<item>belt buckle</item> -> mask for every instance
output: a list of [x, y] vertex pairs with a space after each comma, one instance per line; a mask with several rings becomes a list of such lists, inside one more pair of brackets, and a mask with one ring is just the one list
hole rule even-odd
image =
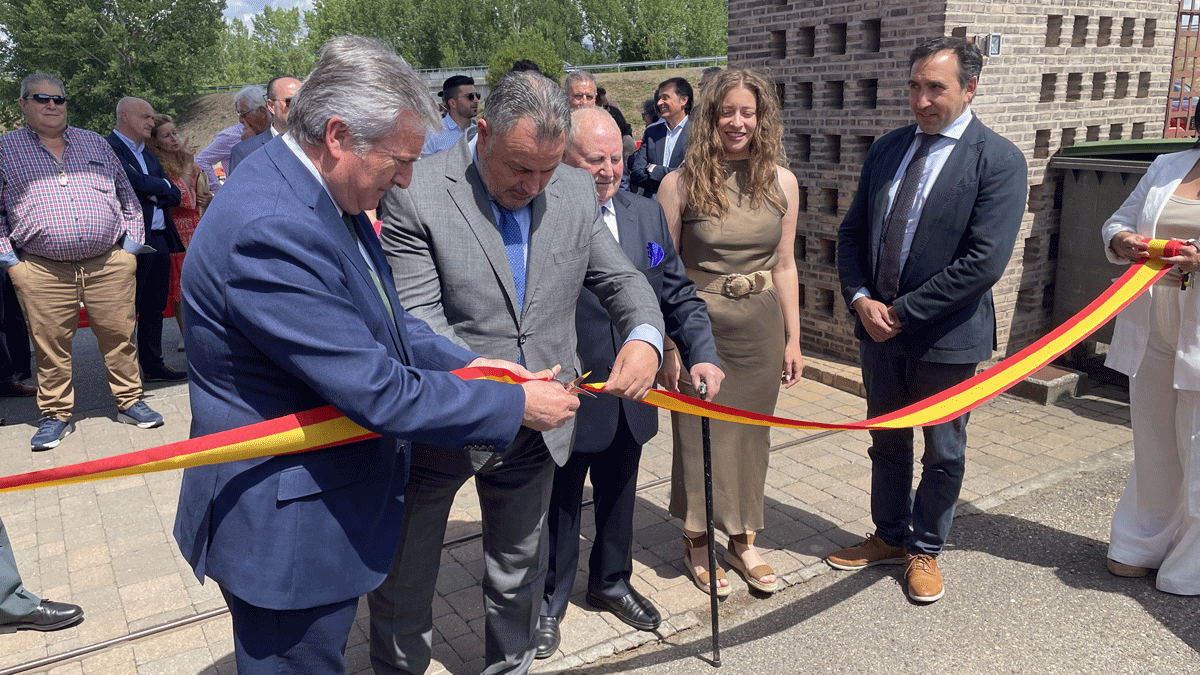
[[733, 299], [739, 298], [753, 293], [757, 287], [756, 278], [752, 275], [734, 274], [726, 275], [722, 290], [722, 294]]

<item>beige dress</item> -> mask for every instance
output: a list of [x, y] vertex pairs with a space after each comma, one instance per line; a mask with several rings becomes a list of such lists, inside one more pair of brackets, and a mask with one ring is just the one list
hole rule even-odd
[[[706, 301], [724, 377], [716, 403], [762, 414], [774, 414], [779, 393], [784, 353], [784, 322], [777, 294], [773, 288], [737, 298], [703, 291], [698, 295]], [[715, 220], [686, 209], [682, 218], [680, 256], [687, 269], [723, 274], [769, 271], [778, 262], [777, 249], [781, 239], [783, 213], [765, 202], [752, 210], [737, 186], [746, 169], [746, 161], [733, 161], [725, 187], [731, 209], [724, 218]], [[763, 497], [769, 450], [769, 428], [711, 420], [715, 528], [731, 534], [757, 531], [763, 528]], [[672, 413], [674, 445], [670, 515], [680, 518], [688, 531], [706, 530], [701, 425], [699, 417]], [[684, 394], [696, 396], [687, 371], [682, 372], [680, 386]]]

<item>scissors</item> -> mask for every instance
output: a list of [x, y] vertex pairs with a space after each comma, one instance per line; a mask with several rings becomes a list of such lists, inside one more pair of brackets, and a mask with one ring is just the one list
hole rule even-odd
[[590, 371], [570, 381], [566, 381], [555, 379], [555, 381], [563, 385], [568, 394], [580, 394], [595, 398], [597, 396], [590, 391], [582, 388], [579, 385], [590, 375]]

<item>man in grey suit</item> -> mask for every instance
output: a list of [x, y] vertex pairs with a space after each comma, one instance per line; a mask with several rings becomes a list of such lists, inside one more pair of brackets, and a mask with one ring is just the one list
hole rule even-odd
[[[534, 72], [507, 73], [494, 87], [474, 140], [464, 137], [449, 150], [418, 162], [410, 189], [391, 191], [386, 197], [382, 238], [404, 307], [439, 333], [484, 355], [504, 355], [537, 370], [562, 366], [565, 381], [577, 378], [575, 309], [583, 287], [597, 293], [624, 340], [604, 390], [639, 400], [650, 388], [661, 357], [663, 320], [646, 279], [632, 265], [603, 223], [590, 173], [560, 165], [570, 124], [567, 98], [556, 84]], [[506, 450], [495, 454], [414, 447], [403, 532], [388, 579], [369, 596], [371, 612], [371, 660], [376, 673], [423, 673], [429, 664], [432, 638], [432, 602], [447, 518], [457, 489], [473, 476], [484, 519], [485, 674], [526, 672], [534, 656], [532, 642], [543, 586], [547, 552], [545, 525], [555, 465], [567, 462], [575, 427], [570, 423], [546, 433], [522, 432]]]
[[266, 144], [275, 137], [287, 131], [289, 110], [293, 96], [302, 84], [297, 78], [289, 76], [280, 76], [268, 81], [266, 104], [270, 123], [266, 130], [250, 138], [240, 142], [232, 148], [230, 156], [230, 174], [249, 155]]
[[[976, 119], [969, 107], [984, 60], [973, 42], [959, 38], [936, 38], [918, 45], [910, 55], [909, 93], [916, 124], [890, 132], [873, 144], [866, 158], [856, 196], [840, 227], [837, 251], [839, 275], [846, 303], [855, 312], [869, 418], [889, 413], [950, 388], [973, 376], [978, 362], [990, 358], [997, 340], [991, 288], [1001, 278], [1012, 252], [1025, 209], [1027, 184], [1026, 162], [1020, 150]], [[872, 431], [871, 513], [877, 530], [861, 544], [835, 552], [826, 561], [836, 569], [853, 570], [876, 564], [902, 564], [909, 598], [927, 604], [941, 598], [945, 589], [936, 560], [946, 541], [963, 481], [968, 413], [948, 422], [924, 427], [923, 467], [915, 498], [911, 497], [914, 451], [912, 429]]]

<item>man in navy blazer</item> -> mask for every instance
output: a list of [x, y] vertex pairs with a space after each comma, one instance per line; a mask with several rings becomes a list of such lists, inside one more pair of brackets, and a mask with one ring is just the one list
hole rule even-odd
[[442, 337], [404, 311], [397, 298], [390, 269], [363, 210], [373, 209], [388, 188], [407, 185], [426, 130], [438, 120], [420, 78], [382, 42], [346, 35], [327, 42], [307, 85], [294, 98], [291, 130], [245, 160], [248, 169], [230, 179], [194, 237], [182, 278], [193, 438], [329, 405], [379, 437], [322, 450], [187, 469], [184, 473], [174, 533], [182, 553], [199, 578], [211, 577], [220, 587], [231, 612], [238, 673], [345, 673], [343, 654], [360, 595], [378, 586], [389, 569], [403, 520], [410, 442], [486, 451], [507, 447], [523, 424], [542, 431], [561, 426], [579, 403], [560, 384], [546, 380], [514, 385], [482, 380], [464, 381], [447, 371], [469, 365], [502, 366], [524, 376], [533, 375], [516, 364], [484, 359]]
[[[578, 566], [581, 505], [585, 478], [591, 473], [596, 531], [590, 557], [587, 601], [591, 606], [612, 612], [618, 619], [640, 630], [655, 630], [662, 619], [652, 603], [631, 586], [635, 489], [642, 446], [657, 434], [657, 410], [641, 402], [609, 396], [581, 401], [572, 453], [564, 466], [556, 468], [548, 520], [550, 555], [536, 638], [536, 658], [548, 658], [560, 642], [559, 621], [566, 611]], [[572, 124], [563, 163], [592, 172], [604, 221], [636, 268], [646, 277], [659, 302], [667, 332], [697, 382], [707, 382], [709, 400], [716, 394], [723, 379], [705, 303], [698, 298], [672, 243], [662, 208], [654, 201], [618, 190], [623, 171], [623, 146], [620, 130], [612, 116], [601, 108], [587, 105], [572, 112]], [[589, 381], [606, 380], [623, 340], [595, 292], [584, 288], [576, 308], [576, 331], [581, 337], [577, 349], [584, 373], [590, 371]]]
[[662, 119], [646, 128], [641, 145], [630, 160], [630, 188], [640, 190], [642, 195], [652, 197], [656, 194], [662, 179], [681, 164], [686, 154], [689, 129], [688, 121], [693, 102], [692, 88], [685, 78], [675, 77], [661, 82], [656, 91], [655, 102]]
[[270, 80], [267, 85], [266, 107], [270, 121], [266, 130], [250, 138], [240, 142], [232, 148], [230, 155], [230, 174], [249, 155], [265, 145], [275, 137], [287, 131], [289, 107], [295, 93], [302, 83], [297, 78], [290, 76], [280, 76]]
[[[1027, 184], [1026, 160], [1014, 145], [986, 127], [970, 110], [984, 59], [973, 43], [959, 38], [938, 38], [921, 43], [910, 55], [909, 102], [918, 123], [883, 135], [868, 152], [855, 198], [840, 228], [837, 257], [844, 301], [855, 311], [869, 418], [888, 413], [938, 393], [972, 377], [979, 362], [990, 358], [997, 342], [991, 287], [1001, 278], [1011, 255], [1024, 213]], [[835, 568], [852, 570], [875, 564], [906, 564], [904, 575], [909, 596], [915, 602], [934, 602], [945, 592], [936, 561], [949, 532], [964, 475], [967, 413], [953, 420], [924, 428], [923, 472], [913, 500], [910, 496], [914, 453], [912, 429], [872, 431], [871, 511], [876, 530], [862, 544], [833, 553], [826, 561]]]
[[167, 209], [180, 203], [181, 191], [170, 181], [154, 153], [145, 146], [153, 129], [153, 108], [143, 99], [127, 97], [117, 102], [117, 127], [106, 139], [120, 160], [142, 207], [145, 230], [145, 245], [154, 250], [138, 254], [136, 303], [138, 315], [137, 331], [138, 357], [144, 382], [186, 380], [186, 374], [165, 367], [162, 352], [162, 321], [167, 302], [171, 269], [170, 253], [185, 251]]

